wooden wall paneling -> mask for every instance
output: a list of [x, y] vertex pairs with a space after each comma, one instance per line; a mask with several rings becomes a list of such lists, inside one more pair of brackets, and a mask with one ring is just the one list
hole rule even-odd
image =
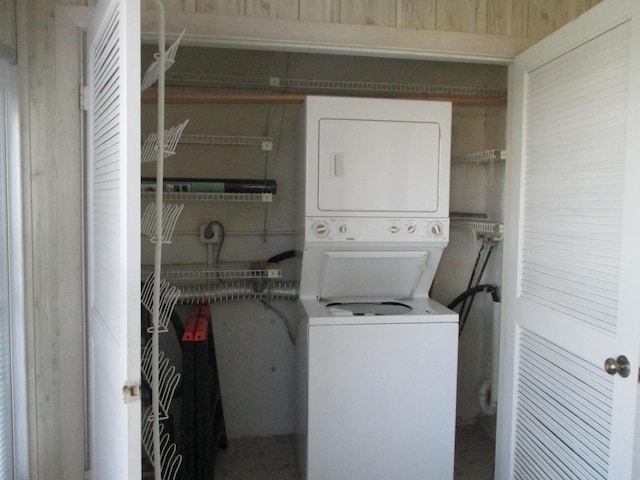
[[397, 0], [397, 15], [396, 26], [402, 28], [410, 28], [436, 30], [436, 0]]
[[437, 5], [437, 13], [436, 26], [437, 30], [441, 30], [474, 33], [486, 33], [487, 25], [487, 0], [438, 0]]
[[[58, 144], [65, 141], [64, 129], [78, 129], [78, 123], [61, 124], [57, 120], [56, 113], [61, 102], [66, 102], [74, 111], [79, 112], [77, 82], [72, 95], [61, 97], [57, 87], [57, 78], [66, 67], [56, 65], [56, 13], [54, 0], [28, 0], [17, 2], [17, 28], [18, 64], [21, 87], [21, 148], [23, 184], [25, 256], [25, 332], [29, 426], [29, 458], [30, 478], [41, 480], [84, 477], [84, 392], [83, 329], [84, 320], [82, 270], [83, 261], [82, 208], [83, 177], [78, 157], [57, 155]], [[68, 38], [78, 46], [77, 30], [73, 29]], [[63, 53], [78, 60], [78, 50]]]
[[530, 0], [527, 15], [527, 36], [538, 39], [544, 37], [557, 30], [570, 21], [576, 18], [591, 7], [593, 2], [590, 0]]
[[0, 16], [0, 55], [11, 62], [15, 62], [16, 58], [16, 49], [17, 45], [16, 32], [16, 0], [0, 0], [0, 9], [3, 13]]
[[511, 35], [512, 11], [513, 0], [487, 0], [487, 13], [486, 32], [492, 34]]
[[334, 23], [340, 23], [340, 16], [341, 0], [300, 0], [299, 4], [300, 12], [299, 11], [300, 20], [305, 21], [310, 21]]
[[527, 37], [528, 35], [528, 22], [529, 0], [511, 0], [510, 36]]
[[245, 14], [245, 0], [196, 0], [196, 13], [208, 13], [222, 15], [226, 15], [241, 16]]
[[246, 16], [251, 16], [284, 19], [299, 19], [299, 0], [246, 0]]
[[354, 0], [341, 2], [340, 22], [347, 24], [372, 25], [383, 26], [396, 26], [397, 1], [389, 0]]
[[36, 438], [30, 437], [31, 447], [37, 456], [31, 466], [38, 473], [32, 474], [36, 479], [48, 474], [50, 478], [63, 478], [61, 441], [62, 437], [62, 415], [60, 365], [60, 321], [64, 316], [59, 314], [60, 307], [58, 299], [62, 296], [57, 290], [62, 283], [55, 259], [58, 254], [61, 240], [57, 235], [57, 223], [61, 206], [55, 206], [58, 186], [54, 153], [56, 124], [51, 114], [54, 110], [55, 65], [52, 60], [51, 47], [54, 43], [47, 19], [53, 17], [53, 1], [36, 0], [17, 4], [24, 14], [20, 29], [24, 29], [27, 41], [19, 43], [19, 65], [34, 73], [29, 76], [23, 96], [28, 99], [25, 119], [28, 123], [25, 141], [30, 157], [28, 171], [24, 173], [25, 193], [29, 198], [31, 209], [31, 217], [25, 227], [30, 234], [31, 245], [25, 245], [25, 252], [31, 253], [31, 271], [25, 269], [26, 290], [33, 296], [25, 300], [33, 307], [26, 320], [32, 330], [31, 345], [34, 365], [31, 374], [35, 376], [35, 395], [30, 398], [35, 404], [36, 417], [30, 419], [35, 425]]

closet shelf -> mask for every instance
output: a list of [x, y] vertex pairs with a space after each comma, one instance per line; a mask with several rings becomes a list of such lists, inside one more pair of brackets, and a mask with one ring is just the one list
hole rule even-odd
[[[165, 103], [170, 104], [196, 105], [219, 104], [302, 104], [307, 94], [299, 93], [270, 93], [222, 91], [203, 88], [166, 88]], [[386, 95], [378, 94], [377, 97], [386, 98], [394, 98], [418, 100], [447, 101], [456, 106], [506, 106], [507, 100], [505, 96], [461, 96], [441, 94], [425, 94], [421, 95], [415, 94], [404, 94]], [[155, 104], [157, 100], [157, 94], [156, 90], [149, 89], [142, 94], [142, 104]], [[359, 92], [360, 95], [366, 95], [368, 92]], [[340, 93], [333, 92], [334, 96]], [[341, 95], [347, 95], [344, 91]]]
[[506, 161], [507, 153], [505, 150], [497, 149], [493, 149], [461, 156], [455, 157], [452, 160], [452, 164], [470, 164], [481, 165], [488, 164], [492, 162]]
[[[185, 264], [163, 265], [162, 272], [162, 277], [167, 280], [178, 281], [205, 280], [226, 280], [249, 279], [273, 279], [282, 277], [282, 271], [278, 264], [271, 264], [260, 262], [253, 263], [241, 262], [224, 262], [216, 266], [212, 266], [205, 264]], [[152, 265], [142, 265], [142, 272], [143, 276], [154, 269]]]
[[[214, 145], [241, 146], [259, 146], [264, 151], [271, 151], [273, 147], [273, 140], [271, 137], [251, 136], [212, 135], [206, 134], [188, 134], [180, 136], [179, 144]], [[145, 141], [157, 134], [148, 134], [143, 137]]]
[[[241, 202], [258, 202], [269, 203], [273, 201], [273, 193], [245, 193], [191, 192], [164, 192], [162, 198], [166, 201], [218, 201]], [[143, 200], [151, 200], [155, 198], [155, 192], [151, 191], [140, 192]]]
[[507, 92], [501, 89], [465, 86], [418, 84], [390, 82], [377, 82], [357, 80], [347, 80], [271, 77], [249, 77], [233, 75], [181, 72], [171, 72], [167, 77], [167, 85], [177, 87], [198, 87], [255, 90], [261, 90], [282, 93], [327, 94], [368, 95], [390, 96], [399, 97], [405, 96], [428, 97], [505, 97]]
[[497, 236], [501, 236], [504, 232], [504, 226], [502, 223], [486, 220], [470, 217], [471, 218], [457, 217], [451, 217], [451, 228], [469, 229], [480, 234], [487, 234]]

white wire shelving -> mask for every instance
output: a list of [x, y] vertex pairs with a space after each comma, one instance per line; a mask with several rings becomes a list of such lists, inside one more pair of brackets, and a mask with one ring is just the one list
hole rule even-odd
[[493, 150], [488, 150], [455, 157], [452, 158], [452, 165], [483, 165], [490, 164], [493, 162], [502, 162], [507, 160], [507, 151], [500, 149], [491, 149]]
[[[259, 262], [254, 264], [245, 262], [224, 262], [214, 266], [203, 264], [184, 264], [164, 265], [162, 274], [164, 279], [175, 282], [194, 281], [227, 280], [250, 279], [271, 279], [282, 278], [282, 270], [278, 264], [271, 264]], [[152, 271], [153, 265], [142, 265], [143, 274]]]
[[157, 190], [141, 221], [141, 231], [154, 242], [154, 266], [141, 291], [141, 303], [151, 314], [150, 336], [142, 353], [141, 371], [151, 390], [151, 404], [144, 416], [142, 428], [142, 444], [153, 467], [153, 480], [176, 480], [183, 459], [170, 433], [165, 431], [163, 422], [167, 420], [172, 398], [180, 381], [180, 376], [172, 362], [160, 348], [160, 334], [168, 331], [168, 323], [180, 291], [161, 278], [162, 262], [162, 245], [169, 242], [183, 206], [165, 205], [161, 192], [165, 158], [175, 154], [175, 147], [189, 120], [165, 131], [164, 107], [165, 97], [165, 71], [174, 64], [175, 55], [184, 31], [167, 50], [165, 44], [165, 10], [161, 0], [155, 0], [159, 13], [158, 34], [158, 53], [154, 55], [155, 59], [145, 73], [141, 87], [143, 91], [157, 82], [158, 86], [157, 107], [157, 128], [155, 133], [148, 136], [141, 150], [141, 162], [156, 161]]
[[484, 219], [460, 217], [451, 217], [450, 222], [451, 227], [454, 228], [471, 230], [478, 235], [486, 235], [496, 237], [501, 237], [504, 233], [504, 224], [497, 222]]
[[[273, 200], [273, 193], [234, 193], [212, 192], [164, 192], [163, 197], [165, 201], [218, 201], [241, 202], [254, 202], [271, 203]], [[144, 191], [141, 194], [143, 200], [151, 200], [155, 198], [155, 192], [151, 191]]]
[[167, 85], [183, 87], [226, 88], [241, 89], [253, 89], [277, 91], [324, 92], [359, 93], [402, 96], [445, 96], [468, 97], [487, 97], [502, 98], [506, 97], [506, 91], [500, 89], [462, 86], [413, 84], [343, 80], [290, 78], [276, 77], [244, 77], [240, 76], [182, 72], [175, 72], [167, 76]]
[[[178, 143], [183, 143], [181, 139], [183, 132], [189, 121], [189, 119], [164, 131], [164, 140], [163, 157], [167, 157], [175, 155], [175, 150]], [[142, 163], [157, 161], [159, 146], [159, 134], [156, 132], [145, 136], [141, 154], [142, 158]]]
[[[256, 136], [222, 135], [200, 134], [184, 134], [179, 139], [178, 143], [182, 144], [205, 145], [232, 146], [256, 146], [260, 147], [262, 151], [272, 151], [273, 147], [273, 141], [272, 137]], [[151, 133], [143, 136], [145, 143], [154, 139], [155, 134]]]

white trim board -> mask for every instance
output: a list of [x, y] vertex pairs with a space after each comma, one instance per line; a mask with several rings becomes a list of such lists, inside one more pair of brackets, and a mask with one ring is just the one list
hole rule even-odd
[[[496, 35], [362, 25], [342, 24], [254, 17], [236, 17], [205, 14], [187, 14], [172, 12], [167, 18], [167, 40], [173, 40], [186, 28], [186, 33], [181, 43], [186, 46], [217, 47], [341, 54], [381, 57], [485, 63], [502, 65], [511, 63], [516, 55], [535, 43], [535, 39]], [[145, 9], [142, 13], [142, 40], [149, 43], [156, 40], [157, 22], [157, 12]]]

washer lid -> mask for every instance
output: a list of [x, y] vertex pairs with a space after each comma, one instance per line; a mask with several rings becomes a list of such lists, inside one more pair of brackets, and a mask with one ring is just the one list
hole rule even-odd
[[357, 298], [401, 298], [408, 299], [412, 298], [427, 265], [428, 252], [422, 251], [357, 251], [353, 252], [326, 252], [324, 256], [319, 296], [322, 299]]

